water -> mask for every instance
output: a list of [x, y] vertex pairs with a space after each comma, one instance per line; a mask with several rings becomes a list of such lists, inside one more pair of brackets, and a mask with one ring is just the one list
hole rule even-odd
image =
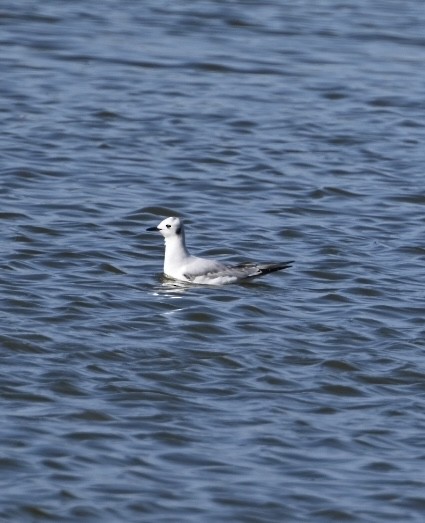
[[[424, 8], [419, 0], [376, 2], [228, 2], [106, 1], [101, 3], [37, 1], [2, 2], [0, 22], [1, 62], [0, 107], [1, 245], [1, 344], [0, 521], [207, 522], [422, 522], [425, 506], [424, 203]], [[172, 213], [186, 219], [188, 243], [193, 252], [238, 262], [248, 257], [258, 261], [297, 260], [291, 269], [248, 284], [206, 288], [175, 286], [161, 279], [162, 239], [144, 230]]]

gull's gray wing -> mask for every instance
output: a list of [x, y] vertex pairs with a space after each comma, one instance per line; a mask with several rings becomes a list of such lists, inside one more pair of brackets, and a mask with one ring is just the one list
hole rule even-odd
[[285, 262], [281, 263], [258, 264], [254, 263], [243, 263], [232, 266], [225, 266], [219, 263], [217, 265], [205, 266], [203, 271], [197, 271], [194, 274], [187, 270], [184, 275], [187, 280], [196, 283], [222, 284], [235, 282], [242, 280], [256, 277], [290, 267], [293, 262]]

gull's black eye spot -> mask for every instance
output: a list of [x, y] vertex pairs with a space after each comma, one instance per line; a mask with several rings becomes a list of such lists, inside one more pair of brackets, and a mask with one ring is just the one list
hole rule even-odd
[[166, 225], [167, 228], [171, 228], [171, 225], [169, 224]]

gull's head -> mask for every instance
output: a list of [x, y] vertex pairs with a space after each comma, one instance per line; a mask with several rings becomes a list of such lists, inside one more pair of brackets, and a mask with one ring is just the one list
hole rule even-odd
[[153, 231], [158, 230], [165, 239], [175, 237], [184, 237], [184, 232], [183, 223], [181, 219], [177, 217], [170, 217], [163, 220], [159, 225], [155, 227], [151, 227], [146, 230]]

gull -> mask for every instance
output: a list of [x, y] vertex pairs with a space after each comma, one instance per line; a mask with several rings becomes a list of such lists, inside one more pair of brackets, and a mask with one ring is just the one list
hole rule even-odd
[[267, 264], [245, 263], [229, 266], [216, 260], [192, 256], [186, 247], [183, 221], [177, 217], [167, 217], [158, 226], [148, 228], [147, 231], [159, 231], [164, 238], [165, 245], [164, 268], [165, 276], [176, 280], [198, 284], [220, 285], [237, 282], [253, 278], [290, 267], [293, 262], [271, 263]]

